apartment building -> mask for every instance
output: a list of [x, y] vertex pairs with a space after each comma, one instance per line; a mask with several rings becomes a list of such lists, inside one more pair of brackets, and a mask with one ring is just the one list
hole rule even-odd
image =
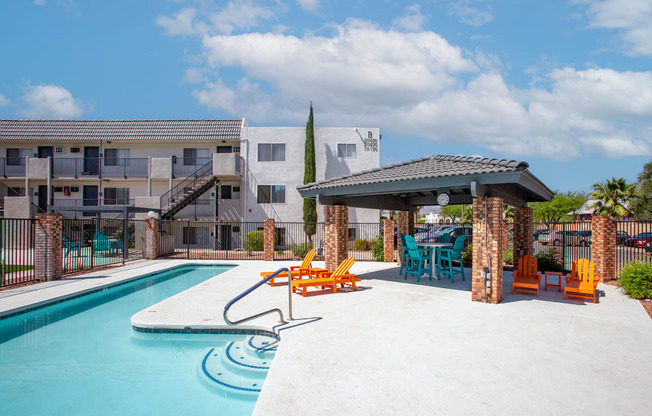
[[[28, 217], [39, 211], [55, 210], [69, 217], [85, 218], [97, 215], [98, 207], [115, 208], [134, 206], [161, 210], [163, 218], [254, 222], [272, 218], [280, 222], [302, 222], [302, 200], [295, 187], [303, 184], [305, 127], [249, 127], [246, 119], [238, 120], [0, 120], [0, 194], [4, 203], [4, 217]], [[315, 128], [317, 181], [379, 167], [380, 133], [378, 128], [322, 128]], [[379, 222], [379, 210], [350, 208], [350, 222]], [[323, 210], [318, 205], [318, 219], [323, 220]]]

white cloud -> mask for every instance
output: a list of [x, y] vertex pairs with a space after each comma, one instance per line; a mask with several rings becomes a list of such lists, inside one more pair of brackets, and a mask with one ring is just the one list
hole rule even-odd
[[260, 20], [274, 17], [272, 12], [268, 7], [260, 6], [249, 0], [235, 0], [228, 3], [224, 9], [218, 12], [207, 13], [199, 13], [203, 16], [207, 16], [207, 21], [200, 20], [196, 19], [198, 12], [195, 8], [187, 8], [183, 9], [171, 17], [165, 16], [160, 16], [156, 19], [156, 23], [165, 29], [169, 35], [182, 35], [187, 36], [191, 35], [230, 34], [236, 30], [241, 29], [248, 29], [258, 26]]
[[416, 4], [411, 6], [406, 7], [406, 12], [402, 17], [394, 19], [393, 22], [394, 26], [404, 29], [408, 31], [417, 31], [421, 30], [426, 21], [426, 17], [421, 14], [420, 5]]
[[6, 106], [10, 104], [10, 100], [7, 98], [2, 94], [0, 94], [0, 107], [2, 106]]
[[316, 11], [318, 9], [319, 5], [319, 0], [297, 0], [297, 2], [301, 8], [307, 11], [312, 12]]
[[[351, 19], [340, 25], [332, 25], [333, 34], [319, 36], [308, 33], [300, 37], [281, 33], [253, 33], [201, 36], [205, 68], [190, 69], [187, 78], [198, 82], [193, 94], [200, 104], [212, 109], [248, 119], [253, 123], [305, 123], [307, 103], [312, 99], [322, 125], [375, 125], [382, 129], [385, 137], [416, 137], [436, 142], [474, 145], [507, 157], [541, 156], [559, 160], [569, 160], [586, 154], [619, 157], [633, 154], [650, 155], [652, 151], [652, 128], [648, 127], [652, 114], [652, 72], [621, 72], [606, 68], [575, 69], [562, 68], [540, 73], [535, 69], [528, 71], [538, 81], [528, 88], [520, 89], [507, 84], [501, 74], [503, 66], [498, 58], [480, 51], [464, 51], [434, 32], [426, 31], [406, 32], [384, 29], [368, 21]], [[220, 74], [234, 73], [230, 69], [243, 72], [238, 79], [226, 78]]]
[[458, 17], [461, 22], [475, 26], [481, 26], [492, 21], [494, 17], [491, 6], [483, 4], [487, 2], [487, 0], [456, 0], [450, 2], [447, 7], [447, 14]]
[[90, 107], [87, 111], [84, 105], [80, 100], [74, 98], [70, 92], [61, 86], [53, 85], [36, 85], [28, 87], [23, 99], [26, 106], [23, 110], [23, 115], [29, 118], [52, 118], [59, 119], [80, 118], [84, 112], [90, 111]]
[[34, 0], [33, 3], [35, 5], [40, 6], [44, 6], [46, 4], [46, 0]]
[[580, 3], [588, 3], [589, 7], [587, 12], [591, 20], [590, 26], [600, 28], [618, 30], [620, 31], [620, 36], [625, 46], [627, 54], [635, 56], [648, 55], [652, 54], [652, 2], [649, 0], [584, 0]]

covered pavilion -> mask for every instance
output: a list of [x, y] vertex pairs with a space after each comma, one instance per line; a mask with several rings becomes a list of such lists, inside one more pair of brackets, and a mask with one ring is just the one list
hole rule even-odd
[[[303, 198], [314, 198], [324, 206], [326, 231], [324, 252], [326, 267], [332, 271], [347, 255], [348, 225], [348, 207], [398, 210], [398, 233], [414, 233], [413, 213], [420, 205], [473, 204], [473, 243], [472, 300], [484, 302], [497, 303], [502, 300], [503, 288], [503, 268], [502, 255], [507, 246], [507, 232], [503, 214], [503, 204], [514, 205], [514, 260], [533, 253], [533, 209], [526, 203], [552, 200], [554, 193], [528, 170], [529, 164], [521, 161], [454, 156], [436, 155], [300, 186], [298, 190]], [[393, 234], [394, 220], [387, 220], [384, 225], [385, 260], [392, 262], [395, 258]], [[601, 241], [594, 230], [593, 243]], [[600, 272], [600, 264], [596, 263], [596, 272]]]

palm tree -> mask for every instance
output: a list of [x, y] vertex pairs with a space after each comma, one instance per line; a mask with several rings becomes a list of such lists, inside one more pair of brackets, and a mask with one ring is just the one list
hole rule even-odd
[[634, 196], [635, 189], [635, 185], [628, 185], [623, 177], [618, 179], [613, 178], [605, 183], [597, 183], [593, 185], [593, 192], [590, 194], [591, 198], [598, 200], [589, 207], [596, 209], [594, 212], [596, 215], [609, 216], [615, 218], [631, 216], [631, 212], [628, 207], [630, 199]]

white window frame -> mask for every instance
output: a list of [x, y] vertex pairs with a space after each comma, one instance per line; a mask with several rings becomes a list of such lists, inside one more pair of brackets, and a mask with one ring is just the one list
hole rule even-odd
[[[343, 158], [356, 158], [357, 156], [357, 148], [355, 142], [354, 144], [344, 143], [338, 143], [337, 146], [337, 153], [338, 157]], [[342, 150], [341, 146], [343, 146], [343, 151], [340, 150]], [[352, 148], [352, 153], [351, 151]]]
[[[258, 185], [257, 192], [257, 202], [260, 204], [285, 204], [286, 202], [285, 185]], [[277, 194], [274, 192], [274, 188], [282, 188], [283, 201], [274, 200]], [[268, 198], [261, 198], [261, 191], [263, 192], [262, 196], [266, 196]], [[262, 189], [266, 188], [270, 191], [266, 194], [266, 189]]]
[[[257, 162], [283, 162], [286, 160], [285, 153], [286, 148], [285, 143], [259, 143], [257, 147]], [[275, 148], [278, 152], [282, 148], [282, 158], [278, 158], [278, 154], [275, 159]], [[262, 152], [261, 149], [268, 149], [267, 152], [269, 153]], [[269, 154], [269, 158], [263, 157]]]

